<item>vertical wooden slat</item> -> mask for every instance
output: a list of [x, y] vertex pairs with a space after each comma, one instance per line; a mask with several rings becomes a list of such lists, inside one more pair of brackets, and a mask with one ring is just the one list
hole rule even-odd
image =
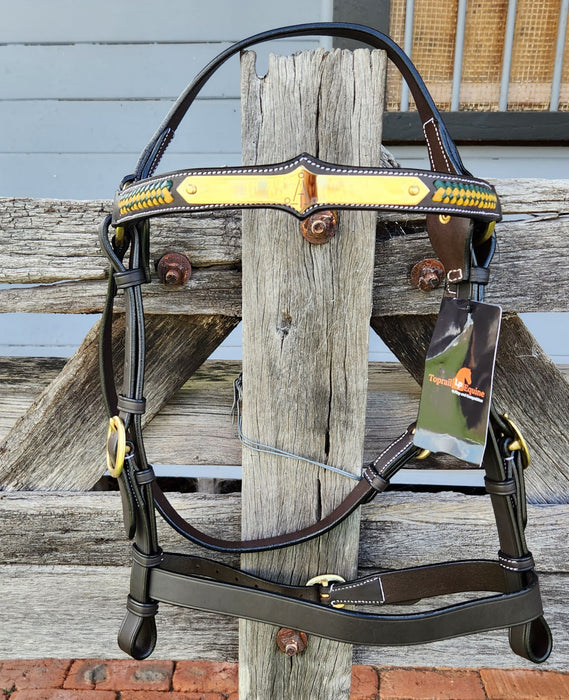
[[[243, 216], [243, 329], [244, 433], [251, 439], [359, 473], [362, 464], [367, 378], [368, 331], [371, 308], [375, 215], [368, 212], [341, 212], [337, 237], [323, 246], [312, 246], [301, 237], [298, 221], [284, 212], [250, 211]], [[260, 80], [255, 74], [254, 54], [245, 54], [242, 65], [244, 163], [278, 162], [306, 151], [327, 160], [365, 165], [379, 163], [385, 58], [381, 52], [358, 51], [353, 54], [346, 51], [318, 51], [270, 61], [268, 74]], [[329, 512], [353, 486], [352, 480], [302, 462], [243, 449], [243, 537], [267, 536], [298, 529]], [[240, 627], [240, 691], [242, 700], [253, 698], [303, 698], [340, 700], [349, 696], [351, 647], [311, 636], [305, 653], [289, 659], [276, 649], [276, 628], [243, 620]], [[242, 566], [275, 580], [300, 584], [319, 573], [336, 573], [348, 577], [356, 572], [359, 515], [318, 540], [283, 550], [243, 556]]]

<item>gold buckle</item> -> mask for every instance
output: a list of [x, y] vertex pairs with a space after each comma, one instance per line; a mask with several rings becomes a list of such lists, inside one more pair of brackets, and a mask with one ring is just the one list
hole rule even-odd
[[[428, 457], [431, 453], [431, 451], [427, 449], [422, 449], [415, 458], [415, 459], [420, 460], [422, 460]], [[416, 424], [411, 431], [411, 434], [414, 435], [416, 431]]]
[[528, 446], [519, 427], [509, 418], [508, 414], [505, 413], [499, 417], [507, 424], [514, 436], [514, 440], [508, 444], [508, 449], [511, 451], [520, 451], [520, 454], [524, 470], [530, 466], [531, 459]]
[[[320, 585], [324, 588], [329, 588], [330, 582], [337, 582], [344, 583], [345, 579], [341, 576], [336, 574], [321, 574], [310, 579], [305, 585], [308, 586]], [[330, 598], [330, 592], [321, 591], [320, 596], [322, 600], [326, 600]], [[331, 603], [332, 607], [340, 609], [345, 607], [345, 605], [341, 603]]]
[[126, 443], [126, 435], [124, 423], [119, 416], [114, 416], [110, 418], [107, 436], [107, 450], [106, 455], [107, 469], [110, 475], [116, 478], [120, 477], [124, 464], [125, 456], [128, 450]]

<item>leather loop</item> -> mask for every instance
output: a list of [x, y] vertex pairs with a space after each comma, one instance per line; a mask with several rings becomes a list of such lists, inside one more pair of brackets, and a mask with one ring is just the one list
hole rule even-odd
[[509, 641], [512, 651], [518, 655], [534, 663], [543, 663], [550, 656], [553, 646], [552, 634], [548, 624], [542, 615], [528, 623], [510, 628], [509, 633]]
[[[389, 482], [378, 474], [372, 466], [373, 465], [368, 465], [363, 471], [363, 476], [376, 492], [379, 493], [385, 491], [388, 486], [389, 486]], [[375, 492], [372, 496], [376, 496]]]
[[513, 557], [508, 555], [501, 551], [498, 554], [499, 563], [505, 570], [521, 572], [533, 570], [535, 566], [535, 563], [530, 552], [525, 555], [520, 557]]
[[117, 401], [117, 407], [119, 411], [139, 415], [145, 414], [146, 409], [146, 399], [135, 399], [119, 394]]
[[150, 568], [155, 566], [159, 566], [163, 560], [163, 553], [160, 548], [157, 553], [150, 555], [145, 554], [138, 549], [134, 544], [132, 550], [132, 554], [133, 562], [141, 566], [146, 568]]
[[471, 267], [469, 277], [469, 282], [474, 284], [487, 285], [489, 281], [490, 273], [489, 268], [481, 267]]
[[507, 479], [503, 481], [496, 481], [485, 477], [484, 481], [486, 490], [488, 494], [506, 496], [515, 494], [517, 490], [516, 482], [512, 479]]
[[141, 660], [147, 658], [155, 648], [157, 638], [155, 616], [158, 610], [158, 603], [141, 603], [128, 594], [127, 601], [127, 611], [118, 634], [118, 643], [120, 648], [136, 660]]
[[117, 289], [121, 290], [143, 284], [147, 282], [147, 277], [144, 269], [140, 268], [137, 268], [119, 272], [115, 272], [113, 276]]
[[151, 483], [155, 481], [156, 477], [155, 473], [152, 467], [148, 467], [147, 469], [136, 472], [135, 477], [138, 484], [142, 485]]

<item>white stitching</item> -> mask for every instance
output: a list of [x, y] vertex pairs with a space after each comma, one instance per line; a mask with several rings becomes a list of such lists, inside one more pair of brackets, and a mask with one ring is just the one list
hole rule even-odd
[[[376, 459], [372, 464], [373, 467], [375, 467], [383, 456], [400, 441], [406, 438], [408, 434], [404, 433], [396, 440], [387, 447]], [[390, 459], [386, 466], [393, 463], [394, 460], [404, 452], [407, 446], [402, 449]]]
[[[382, 597], [380, 600], [372, 599], [363, 600], [343, 599], [334, 599], [333, 604], [385, 604], [385, 595], [380, 574], [378, 576], [358, 582], [349, 584], [342, 584], [342, 591], [366, 586], [371, 583], [378, 582], [380, 587]], [[335, 589], [335, 585], [333, 583], [330, 590], [331, 594]]]
[[441, 154], [449, 171], [454, 171], [455, 170], [451, 165], [447, 157], [446, 151], [443, 146], [439, 131], [438, 126], [433, 117], [423, 124], [423, 129], [429, 152], [430, 159], [432, 167], [435, 168], [433, 154], [427, 134], [426, 129], [427, 124], [431, 123], [435, 132], [436, 137], [439, 145]]
[[[136, 181], [119, 192], [121, 196], [133, 189], [142, 185], [152, 185], [165, 179], [190, 176], [234, 174], [254, 174], [275, 173], [287, 170], [293, 171], [296, 165], [305, 162], [313, 165], [320, 171], [349, 174], [400, 176], [411, 176], [422, 177], [433, 180], [439, 178], [441, 174], [447, 179], [458, 182], [480, 184], [488, 188], [488, 183], [483, 180], [476, 178], [459, 176], [455, 173], [444, 173], [416, 170], [408, 170], [377, 168], [363, 168], [356, 166], [350, 168], [327, 165], [323, 165], [305, 157], [302, 157], [282, 165], [260, 166], [246, 166], [239, 168], [226, 168], [176, 171], [151, 178]], [[447, 160], [445, 155], [446, 166], [451, 167]], [[442, 149], [442, 141], [438, 140]]]
[[[420, 213], [421, 208], [425, 209], [425, 213], [440, 213], [451, 212], [458, 216], [464, 216], [468, 214], [479, 216], [490, 210], [446, 207], [417, 207], [413, 205], [360, 205], [326, 203], [311, 206], [304, 210], [303, 214], [319, 207], [343, 207], [347, 209], [393, 210], [398, 211], [414, 210]], [[150, 215], [156, 215], [160, 212], [165, 214], [178, 212], [207, 211], [219, 209], [245, 208], [242, 203], [231, 203], [227, 204], [187, 205], [175, 207], [162, 206], [161, 210], [151, 207], [123, 216], [117, 216], [116, 223], [126, 222], [138, 218], [144, 218]], [[258, 208], [276, 206], [296, 212], [298, 210], [278, 202], [273, 203], [264, 203], [246, 208]]]

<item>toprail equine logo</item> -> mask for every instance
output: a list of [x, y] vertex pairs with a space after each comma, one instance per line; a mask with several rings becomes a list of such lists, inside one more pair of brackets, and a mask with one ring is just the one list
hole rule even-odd
[[483, 402], [486, 392], [472, 385], [472, 372], [470, 368], [462, 367], [457, 373], [454, 378], [445, 379], [429, 373], [429, 381], [439, 386], [445, 386], [450, 388], [453, 394], [481, 403]]

